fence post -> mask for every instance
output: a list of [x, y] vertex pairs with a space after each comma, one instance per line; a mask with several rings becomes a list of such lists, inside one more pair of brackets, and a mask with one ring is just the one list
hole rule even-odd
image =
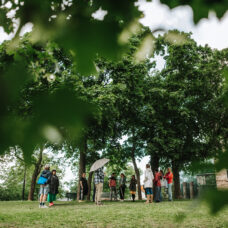
[[186, 199], [187, 197], [187, 183], [185, 182], [183, 182], [183, 198]]
[[190, 182], [190, 199], [193, 199], [194, 195], [193, 186], [194, 183], [192, 182]]

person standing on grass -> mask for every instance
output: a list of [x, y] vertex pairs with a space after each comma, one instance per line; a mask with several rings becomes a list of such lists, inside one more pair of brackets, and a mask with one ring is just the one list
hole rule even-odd
[[86, 173], [83, 173], [80, 179], [80, 191], [79, 202], [82, 202], [87, 194], [88, 194], [88, 185], [86, 177]]
[[167, 181], [168, 187], [168, 197], [169, 201], [170, 201], [174, 200], [172, 198], [172, 189], [173, 177], [173, 173], [171, 172], [171, 168], [168, 168], [168, 172], [166, 173], [164, 177]]
[[112, 201], [113, 195], [114, 193], [114, 198], [117, 202], [117, 195], [116, 184], [116, 180], [115, 173], [112, 173], [112, 174], [109, 180], [110, 195], [110, 200]]
[[56, 195], [58, 194], [59, 180], [57, 176], [56, 175], [56, 170], [52, 170], [51, 175], [48, 180], [47, 182], [49, 185], [49, 189], [48, 198], [49, 206], [53, 206], [55, 204], [53, 203], [56, 199]]
[[160, 199], [161, 202], [163, 199], [163, 194], [165, 193], [166, 185], [167, 182], [166, 181], [164, 178], [164, 174], [162, 170], [160, 170], [161, 180], [160, 179], [161, 184], [161, 188]]
[[161, 192], [161, 181], [162, 177], [160, 171], [159, 173], [158, 169], [156, 169], [155, 172], [154, 184], [156, 189], [155, 200], [155, 202], [160, 202], [161, 200], [161, 196], [160, 198]]
[[152, 186], [153, 188], [153, 181], [154, 177], [151, 169], [149, 164], [147, 164], [146, 167], [146, 169], [144, 173], [144, 186], [146, 193], [147, 198], [146, 203], [149, 204], [147, 203], [152, 203], [153, 201], [153, 191]]
[[136, 191], [137, 180], [135, 179], [135, 175], [132, 175], [132, 178], [131, 178], [129, 187], [131, 196], [132, 196], [132, 200], [134, 203], [135, 199]]
[[[46, 182], [45, 184], [40, 185], [40, 193], [39, 191], [40, 197], [40, 201], [39, 208], [49, 208], [45, 205], [45, 201], [46, 201], [49, 190], [49, 186]], [[46, 164], [43, 171], [42, 170], [41, 176], [47, 179], [47, 182], [48, 180], [51, 175], [50, 169], [50, 165]]]
[[124, 174], [122, 173], [121, 172], [119, 183], [120, 197], [121, 201], [124, 201], [125, 190], [126, 186], [126, 178]]
[[95, 200], [95, 204], [98, 205], [102, 205], [101, 200], [101, 195], [103, 190], [104, 176], [103, 167], [102, 167], [98, 169], [94, 172], [94, 182], [96, 187]]

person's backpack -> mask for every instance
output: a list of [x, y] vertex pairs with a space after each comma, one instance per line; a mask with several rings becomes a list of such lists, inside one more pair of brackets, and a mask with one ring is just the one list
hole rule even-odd
[[47, 180], [47, 178], [45, 178], [42, 176], [40, 176], [37, 182], [37, 184], [41, 185], [46, 184]]

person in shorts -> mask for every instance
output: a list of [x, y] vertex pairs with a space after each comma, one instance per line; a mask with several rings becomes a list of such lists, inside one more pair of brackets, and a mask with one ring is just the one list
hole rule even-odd
[[153, 201], [153, 191], [152, 189], [154, 176], [149, 164], [148, 165], [147, 163], [146, 168], [144, 175], [145, 179], [144, 180], [144, 186], [147, 198], [146, 204], [147, 203], [152, 203]]
[[[49, 207], [45, 205], [45, 202], [47, 198], [47, 196], [49, 192], [49, 186], [46, 182], [46, 184], [40, 185], [40, 201], [39, 208], [47, 208]], [[43, 171], [42, 170], [41, 176], [47, 179], [47, 182], [50, 177], [51, 175], [50, 169], [50, 165], [46, 164]]]

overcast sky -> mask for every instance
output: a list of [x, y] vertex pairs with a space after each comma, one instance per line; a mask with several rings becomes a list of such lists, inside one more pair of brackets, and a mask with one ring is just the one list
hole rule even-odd
[[[166, 5], [162, 5], [158, 0], [154, 0], [151, 2], [147, 2], [144, 0], [139, 0], [138, 5], [140, 9], [144, 12], [145, 17], [140, 20], [143, 25], [148, 26], [153, 30], [158, 28], [162, 28], [167, 30], [172, 29], [176, 29], [187, 32], [191, 32], [193, 33], [192, 37], [198, 42], [196, 43], [203, 45], [208, 44], [210, 47], [219, 49], [228, 48], [228, 11], [221, 20], [218, 20], [213, 12], [211, 12], [208, 19], [203, 19], [196, 25], [194, 25], [193, 20], [193, 14], [192, 9], [188, 6], [181, 6], [170, 10]], [[10, 39], [13, 35], [9, 36], [3, 32], [3, 30], [0, 26], [0, 43], [6, 39]], [[149, 161], [148, 157], [145, 157], [138, 165], [143, 171], [145, 168], [145, 164]], [[68, 177], [66, 177], [66, 180], [70, 180], [73, 176], [70, 172], [68, 169]], [[31, 24], [24, 29], [24, 32], [32, 28]], [[162, 60], [160, 64], [162, 64]]]

